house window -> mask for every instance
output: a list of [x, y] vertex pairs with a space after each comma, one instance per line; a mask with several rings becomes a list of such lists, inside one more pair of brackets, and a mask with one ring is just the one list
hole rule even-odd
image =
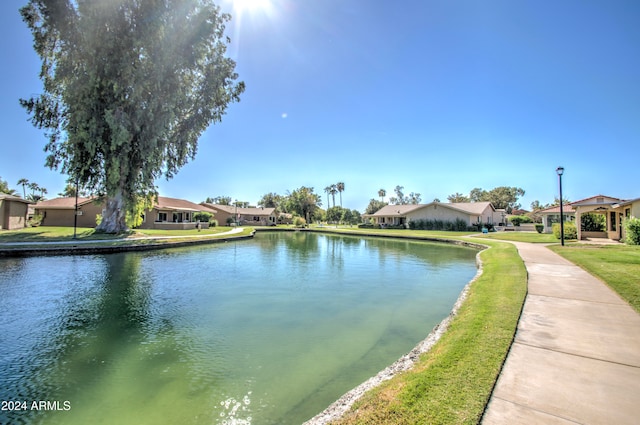
[[626, 208], [625, 211], [625, 217], [627, 218], [631, 217], [630, 216], [631, 209], [630, 208]]
[[602, 197], [597, 197], [596, 199], [596, 203], [600, 204], [604, 203], [604, 198]]
[[165, 212], [158, 212], [157, 219], [157, 221], [162, 222], [166, 222], [167, 220], [167, 213]]
[[616, 213], [612, 211], [611, 210], [610, 215], [611, 229], [612, 231], [616, 231]]

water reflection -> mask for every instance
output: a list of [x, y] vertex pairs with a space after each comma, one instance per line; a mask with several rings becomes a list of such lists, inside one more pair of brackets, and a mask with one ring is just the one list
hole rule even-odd
[[93, 256], [0, 260], [0, 398], [10, 399], [71, 401], [71, 411], [0, 412], [0, 423], [82, 424], [87, 423], [161, 424], [242, 423], [278, 424], [299, 423], [312, 416], [342, 394], [410, 350], [450, 309], [460, 290], [475, 273], [473, 250], [401, 241], [297, 233], [260, 235], [252, 241], [145, 253]]

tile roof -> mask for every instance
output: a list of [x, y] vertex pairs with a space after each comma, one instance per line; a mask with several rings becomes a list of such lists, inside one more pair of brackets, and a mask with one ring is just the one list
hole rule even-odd
[[[159, 196], [154, 204], [154, 208], [171, 210], [192, 211], [200, 211], [207, 210], [201, 206], [203, 205], [196, 204], [186, 200], [175, 198], [163, 197]], [[39, 202], [35, 204], [35, 208], [40, 209], [75, 209], [75, 197], [64, 197]], [[97, 197], [78, 197], [78, 205], [82, 205], [98, 199]]]
[[640, 201], [640, 198], [637, 198], [629, 200], [619, 202], [619, 203], [614, 205], [614, 207], [618, 207], [623, 206], [630, 205], [636, 202]]
[[402, 216], [410, 212], [421, 208], [427, 205], [424, 204], [406, 204], [402, 205], [387, 205], [383, 207], [379, 210], [370, 216], [378, 217], [381, 216]]
[[[40, 201], [35, 204], [33, 208], [40, 209], [74, 209], [75, 207], [76, 197], [62, 197], [60, 198], [56, 198], [49, 200]], [[97, 197], [78, 197], [78, 205], [82, 205], [88, 203], [97, 199]]]
[[244, 208], [238, 207], [236, 210], [236, 207], [232, 205], [226, 205], [214, 204], [202, 203], [200, 204], [212, 209], [225, 212], [231, 214], [235, 214], [236, 212], [241, 215], [264, 216], [269, 216], [273, 214], [276, 208], [268, 208], [258, 207]]
[[[604, 195], [598, 195], [572, 202], [571, 201], [571, 205], [583, 205], [608, 204], [612, 204], [624, 202], [625, 200], [617, 198]], [[602, 198], [604, 202], [597, 202], [597, 198]]]
[[436, 205], [474, 215], [480, 215], [485, 211], [488, 206], [495, 210], [490, 202], [457, 203], [451, 203], [433, 202], [428, 204], [416, 204], [394, 205], [388, 205], [382, 208], [375, 213], [367, 216], [379, 217], [384, 216], [402, 216], [419, 209], [432, 205]]
[[11, 195], [2, 193], [0, 193], [0, 199], [5, 199], [5, 200], [21, 202], [29, 204], [33, 202], [24, 199], [18, 196]]
[[476, 215], [480, 215], [490, 206], [495, 212], [495, 209], [490, 202], [472, 202], [468, 203], [440, 203], [438, 204], [446, 207], [448, 206], [452, 208], [457, 209], [461, 211]]
[[[551, 213], [560, 213], [560, 206], [558, 205], [556, 206], [555, 206], [544, 209], [537, 211], [537, 213], [546, 213], [544, 214]], [[563, 205], [563, 213], [574, 213], [575, 211], [571, 204], [567, 204]]]
[[209, 211], [201, 205], [182, 199], [165, 197], [157, 196], [157, 202], [154, 203], [154, 208], [159, 209], [173, 210], [190, 211]]

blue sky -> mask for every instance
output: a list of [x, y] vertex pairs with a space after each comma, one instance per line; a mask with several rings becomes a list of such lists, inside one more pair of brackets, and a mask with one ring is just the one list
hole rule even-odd
[[[237, 61], [237, 71], [247, 87], [241, 102], [230, 106], [223, 122], [209, 128], [200, 139], [198, 154], [174, 179], [156, 181], [161, 195], [201, 202], [208, 196], [224, 195], [254, 203], [266, 192], [285, 193], [303, 185], [314, 187], [326, 204], [325, 186], [344, 181], [343, 206], [362, 211], [382, 187], [391, 195], [396, 185], [404, 186], [405, 193], [420, 192], [424, 203], [478, 187], [488, 190], [498, 186], [518, 186], [527, 192], [520, 202], [526, 209], [534, 199], [547, 204], [558, 194], [556, 166], [564, 165], [563, 192], [572, 201], [599, 194], [625, 198], [640, 198], [640, 24], [640, 2], [619, 0], [489, 0], [485, 1], [417, 0], [394, 2], [371, 0], [271, 0], [266, 7], [238, 10], [227, 0], [220, 5], [234, 14], [234, 21], [228, 25], [229, 55]], [[0, 4], [1, 54], [0, 176], [13, 187], [22, 176], [47, 188], [51, 198], [63, 189], [66, 177], [44, 167], [44, 133], [32, 127], [17, 100], [40, 93], [39, 61], [33, 50], [31, 36], [17, 11], [27, 0], [5, 0]]]

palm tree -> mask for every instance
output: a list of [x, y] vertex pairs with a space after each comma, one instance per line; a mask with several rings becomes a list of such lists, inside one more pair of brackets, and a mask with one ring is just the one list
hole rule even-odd
[[345, 186], [344, 182], [338, 182], [336, 185], [337, 191], [339, 192], [340, 196], [340, 205], [342, 208], [342, 198], [341, 193], [345, 190]]
[[333, 186], [328, 186], [324, 188], [324, 190], [327, 195], [327, 210], [330, 206], [330, 202], [329, 195], [331, 193], [332, 187]]
[[338, 192], [336, 184], [333, 184], [329, 186], [330, 188], [330, 192], [332, 196], [333, 202], [333, 207], [335, 207], [335, 194]]
[[28, 179], [24, 178], [21, 178], [17, 183], [18, 185], [22, 185], [23, 189], [23, 198], [26, 199], [26, 189], [25, 187], [29, 185], [29, 183]]
[[381, 200], [381, 202], [384, 202], [384, 198], [386, 195], [386, 190], [381, 188], [378, 192], [378, 196], [380, 196]]
[[[48, 193], [47, 189], [43, 187], [40, 187], [37, 183], [33, 182], [28, 184], [32, 192], [29, 196], [28, 199], [34, 202], [38, 202], [45, 199], [44, 195]], [[39, 191], [39, 195], [37, 194]]]

